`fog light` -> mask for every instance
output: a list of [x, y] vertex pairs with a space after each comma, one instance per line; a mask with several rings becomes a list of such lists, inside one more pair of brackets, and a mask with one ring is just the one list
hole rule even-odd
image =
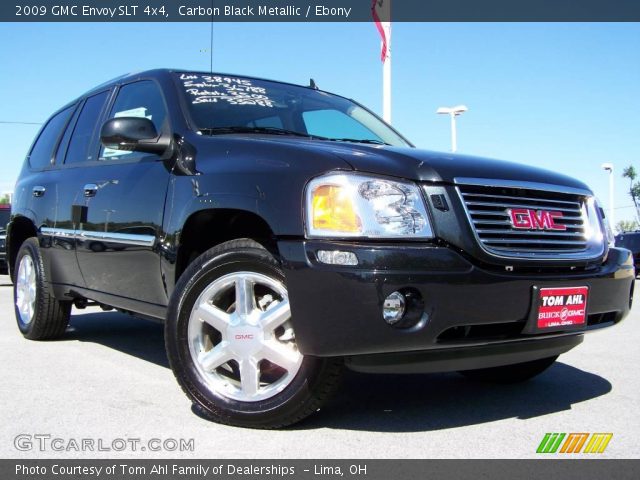
[[317, 255], [318, 261], [325, 264], [336, 265], [346, 265], [351, 266], [358, 265], [358, 259], [356, 255], [351, 252], [339, 251], [332, 251], [318, 250]]
[[406, 303], [404, 295], [397, 291], [395, 291], [386, 298], [383, 305], [383, 318], [389, 325], [393, 325], [402, 319], [405, 312]]

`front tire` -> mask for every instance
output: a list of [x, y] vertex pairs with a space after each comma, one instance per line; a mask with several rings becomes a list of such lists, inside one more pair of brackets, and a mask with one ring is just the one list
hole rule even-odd
[[14, 297], [15, 313], [18, 326], [24, 337], [33, 340], [47, 340], [60, 338], [65, 332], [68, 324], [71, 310], [71, 301], [60, 301], [53, 296], [46, 275], [38, 242], [36, 238], [28, 238], [20, 247], [16, 260], [17, 265], [14, 282]]
[[464, 371], [458, 372], [466, 377], [474, 380], [492, 383], [505, 384], [519, 383], [530, 379], [540, 374], [549, 368], [556, 360], [559, 356], [554, 356], [532, 361], [509, 365], [497, 367]]
[[170, 365], [178, 381], [201, 415], [216, 422], [252, 428], [279, 428], [296, 423], [319, 409], [336, 387], [342, 370], [342, 360], [304, 356], [299, 352], [292, 323], [284, 275], [276, 259], [259, 244], [251, 240], [232, 240], [208, 250], [192, 262], [180, 278], [170, 301], [165, 329], [165, 341]]

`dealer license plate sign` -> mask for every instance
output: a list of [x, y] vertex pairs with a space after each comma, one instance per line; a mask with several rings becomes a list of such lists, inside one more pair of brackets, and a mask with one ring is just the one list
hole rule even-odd
[[540, 288], [538, 300], [537, 325], [538, 329], [549, 329], [561, 327], [567, 327], [584, 325], [586, 321], [586, 312], [588, 292], [588, 287], [582, 287], [546, 288]]

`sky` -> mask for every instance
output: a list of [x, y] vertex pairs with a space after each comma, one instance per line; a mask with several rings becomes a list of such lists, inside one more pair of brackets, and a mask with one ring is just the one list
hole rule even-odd
[[[393, 126], [420, 148], [443, 151], [450, 150], [449, 118], [434, 113], [438, 107], [464, 104], [470, 109], [458, 119], [458, 152], [509, 160], [559, 171], [588, 183], [608, 212], [608, 175], [600, 166], [605, 162], [614, 164], [615, 220], [632, 220], [636, 215], [628, 191], [628, 181], [620, 176], [624, 167], [632, 164], [640, 171], [640, 23], [595, 24], [567, 23], [394, 23], [392, 37], [392, 81]], [[56, 23], [4, 24], [0, 24], [0, 122], [43, 122], [56, 109], [91, 88], [121, 74], [153, 68], [168, 67], [209, 71], [210, 24], [206, 23]], [[321, 89], [352, 98], [382, 113], [382, 70], [379, 37], [373, 23], [217, 23], [213, 25], [213, 69], [217, 72], [250, 75], [306, 85], [312, 77]], [[38, 126], [0, 123], [0, 142], [3, 154], [0, 164], [0, 194], [11, 190]]]

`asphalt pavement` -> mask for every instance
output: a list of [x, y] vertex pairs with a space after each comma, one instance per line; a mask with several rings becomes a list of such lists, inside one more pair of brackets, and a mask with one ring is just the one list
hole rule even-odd
[[563, 356], [546, 372], [526, 384], [503, 386], [475, 383], [454, 373], [394, 376], [347, 373], [339, 392], [320, 412], [298, 425], [282, 431], [259, 431], [219, 425], [198, 417], [174, 379], [164, 352], [162, 325], [100, 309], [74, 310], [67, 336], [60, 341], [36, 342], [23, 339], [15, 325], [11, 285], [7, 277], [0, 275], [0, 458], [267, 458], [532, 458], [546, 432], [570, 433], [575, 432], [614, 433], [601, 458], [639, 458], [640, 421], [640, 302], [625, 321], [613, 328], [588, 334], [583, 344]]

